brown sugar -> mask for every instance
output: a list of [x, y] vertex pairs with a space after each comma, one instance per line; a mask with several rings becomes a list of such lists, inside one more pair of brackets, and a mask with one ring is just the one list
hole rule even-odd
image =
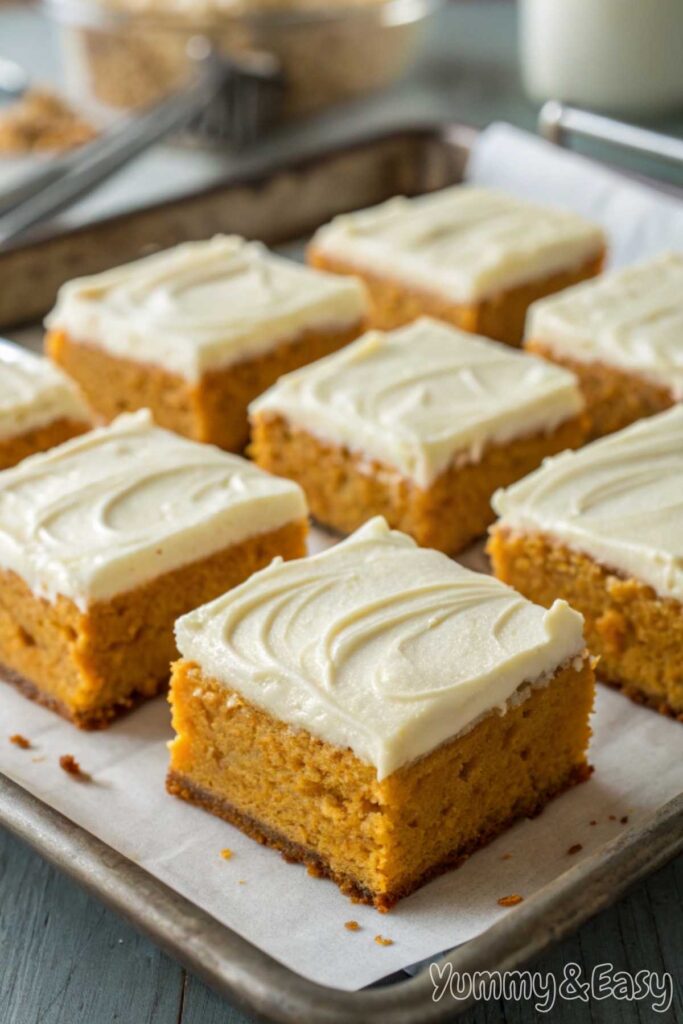
[[81, 145], [92, 140], [97, 133], [93, 126], [78, 113], [63, 99], [53, 92], [43, 88], [27, 91], [17, 102], [0, 112], [0, 155], [12, 155], [43, 151], [61, 152]]

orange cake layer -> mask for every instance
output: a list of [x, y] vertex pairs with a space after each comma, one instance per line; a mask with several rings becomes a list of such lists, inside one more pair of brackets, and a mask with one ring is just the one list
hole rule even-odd
[[49, 423], [38, 426], [13, 436], [0, 438], [0, 470], [10, 468], [29, 456], [49, 449], [90, 429], [90, 424], [65, 418], [60, 418]]
[[583, 553], [571, 549], [539, 533], [522, 533], [496, 528], [489, 542], [488, 549], [496, 576], [533, 601], [548, 606], [557, 598], [563, 598], [584, 615], [587, 642], [591, 651], [600, 657], [596, 673], [601, 680], [619, 688], [632, 699], [683, 720], [683, 606], [674, 598], [658, 596], [652, 588], [638, 580], [621, 576]]
[[290, 340], [283, 342], [259, 356], [204, 373], [197, 383], [158, 367], [113, 355], [100, 347], [76, 341], [60, 330], [49, 331], [46, 340], [46, 351], [79, 385], [91, 406], [108, 421], [122, 412], [149, 408], [158, 424], [197, 441], [215, 444], [229, 451], [241, 451], [248, 439], [247, 408], [249, 403], [284, 374], [332, 353], [357, 337], [365, 324], [360, 320], [348, 328], [306, 329]]
[[420, 287], [410, 286], [377, 272], [372, 273], [311, 246], [307, 258], [311, 266], [334, 273], [360, 277], [366, 286], [370, 299], [369, 326], [389, 330], [410, 322], [425, 314], [443, 320], [471, 333], [480, 334], [518, 347], [523, 339], [526, 314], [530, 305], [537, 300], [597, 275], [601, 271], [604, 261], [604, 252], [575, 267], [569, 268], [508, 289], [472, 304], [458, 304]]
[[105, 728], [111, 719], [165, 688], [168, 682], [170, 662], [176, 654], [172, 624], [181, 615], [233, 587], [280, 555], [287, 560], [305, 555], [307, 526], [302, 520], [250, 538], [200, 560], [168, 572], [125, 593], [91, 603], [84, 612], [70, 599], [61, 595], [53, 602], [37, 597], [20, 577], [10, 571], [0, 571], [0, 674], [17, 684], [26, 695], [53, 709], [85, 729]]
[[378, 781], [376, 770], [349, 750], [322, 741], [304, 730], [288, 726], [248, 702], [227, 686], [203, 675], [196, 664], [182, 659], [173, 666], [170, 696], [176, 739], [172, 742], [168, 791], [226, 819], [260, 842], [279, 849], [286, 859], [304, 862], [311, 873], [331, 877], [347, 895], [385, 910], [433, 877], [456, 865], [520, 817], [536, 815], [553, 796], [590, 775], [585, 753], [590, 733], [588, 718], [594, 698], [593, 672], [586, 660], [578, 672], [572, 664], [559, 669], [547, 685], [525, 689], [529, 696], [503, 713], [490, 712], [469, 730]]
[[304, 488], [312, 515], [321, 523], [346, 533], [353, 531], [373, 515], [383, 515], [391, 527], [410, 534], [421, 545], [454, 555], [486, 530], [495, 517], [489, 501], [495, 490], [521, 478], [537, 467], [545, 456], [581, 445], [585, 439], [585, 423], [582, 416], [567, 420], [553, 431], [513, 440], [505, 444], [489, 444], [478, 462], [455, 463], [423, 489], [390, 466], [372, 460], [363, 455], [321, 440], [277, 415], [258, 412], [253, 418], [250, 454], [261, 467], [277, 475], [294, 480]]
[[621, 430], [637, 420], [665, 410], [674, 404], [674, 398], [668, 389], [654, 384], [635, 373], [597, 362], [588, 362], [559, 356], [541, 341], [531, 338], [525, 344], [525, 349], [568, 369], [578, 378], [586, 403], [586, 409], [590, 422], [590, 440]]

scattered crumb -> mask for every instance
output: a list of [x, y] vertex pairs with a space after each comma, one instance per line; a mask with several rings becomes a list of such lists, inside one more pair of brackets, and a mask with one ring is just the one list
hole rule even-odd
[[37, 756], [32, 758], [32, 762], [35, 763], [41, 763], [45, 761], [46, 760], [45, 756]]
[[500, 859], [504, 861], [508, 860], [512, 858], [512, 854], [510, 853], [506, 853], [502, 855]]
[[344, 926], [347, 930], [352, 931], [356, 931], [360, 930], [360, 926], [357, 921], [353, 920], [348, 920], [350, 921], [345, 922]]
[[523, 901], [524, 897], [518, 894], [512, 894], [512, 895], [500, 897], [497, 901], [498, 905], [505, 907], [510, 907], [518, 905]]
[[79, 146], [95, 137], [96, 130], [65, 101], [53, 92], [46, 89], [31, 89], [0, 114], [0, 155], [24, 154], [34, 152], [60, 152]]
[[628, 815], [625, 815], [620, 818], [620, 823], [624, 824], [628, 823], [629, 819]]
[[9, 737], [10, 742], [15, 745], [22, 749], [31, 749], [31, 743], [27, 738], [17, 732]]
[[246, 884], [246, 880], [242, 879], [240, 879], [238, 884], [240, 885], [244, 885]]
[[381, 946], [390, 946], [394, 944], [392, 939], [384, 937], [380, 935], [376, 935], [374, 939], [375, 943]]
[[91, 777], [81, 769], [79, 763], [73, 755], [70, 754], [60, 755], [59, 764], [63, 771], [77, 778], [84, 780], [88, 779]]
[[220, 856], [225, 860], [230, 860], [233, 856], [233, 852], [230, 848], [225, 848], [220, 851]]
[[571, 846], [567, 851], [568, 855], [573, 855], [581, 851], [583, 848], [582, 844], [577, 843]]
[[609, 820], [614, 821], [616, 821], [617, 820], [615, 815], [609, 815]]
[[594, 826], [597, 825], [597, 821], [596, 820], [592, 820], [589, 822], [590, 826]]

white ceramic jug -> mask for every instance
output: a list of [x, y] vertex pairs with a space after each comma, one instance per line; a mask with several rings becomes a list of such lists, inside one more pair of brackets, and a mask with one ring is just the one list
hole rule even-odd
[[555, 99], [623, 114], [652, 114], [683, 107], [683, 0], [520, 0], [520, 43], [524, 83], [529, 95], [536, 100]]

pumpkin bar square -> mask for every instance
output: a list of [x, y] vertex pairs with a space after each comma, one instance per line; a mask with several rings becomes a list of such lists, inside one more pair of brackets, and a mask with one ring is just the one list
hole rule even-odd
[[190, 438], [239, 452], [247, 440], [247, 404], [283, 374], [332, 352], [359, 335], [364, 327], [366, 296], [360, 282], [321, 273], [268, 252], [263, 245], [233, 236], [218, 236], [208, 241], [187, 243], [104, 273], [68, 282], [60, 290], [56, 307], [47, 319], [47, 354], [77, 381], [93, 408], [108, 421], [123, 412], [149, 407], [158, 424]]
[[305, 553], [306, 505], [300, 489], [288, 481], [276, 480], [239, 457], [185, 439], [154, 426], [147, 412], [130, 414], [0, 473], [0, 676], [18, 685], [23, 692], [85, 728], [105, 727], [113, 717], [166, 686], [175, 649], [172, 626], [177, 617], [239, 583], [277, 556], [297, 557]]
[[170, 746], [168, 791], [223, 818], [259, 841], [335, 881], [344, 892], [383, 911], [435, 876], [456, 865], [519, 818], [538, 813], [550, 799], [591, 773], [586, 758], [595, 681], [583, 640], [581, 616], [560, 600], [546, 611], [489, 576], [470, 571], [437, 552], [423, 549], [376, 517], [342, 543], [316, 556], [269, 566], [226, 595], [180, 619], [175, 628], [181, 659], [174, 665], [170, 694], [176, 736]]
[[576, 286], [559, 295], [539, 301], [531, 307], [527, 322], [525, 348], [571, 370], [577, 376], [587, 403], [591, 439], [622, 429], [641, 418], [663, 411], [683, 398], [683, 253], [666, 253], [650, 261], [607, 274], [599, 279]]
[[526, 311], [532, 302], [595, 275], [601, 270], [605, 253], [605, 238], [600, 228], [569, 211], [523, 201], [496, 190], [460, 185], [415, 198], [396, 197], [380, 206], [338, 217], [316, 233], [309, 247], [309, 261], [313, 266], [343, 274], [359, 274], [370, 291], [372, 327], [392, 329], [423, 315], [435, 316], [465, 330], [515, 345], [522, 343]]
[[410, 534], [421, 544], [453, 555], [483, 533], [494, 518], [489, 499], [496, 489], [529, 473], [548, 455], [581, 444], [585, 437], [583, 399], [573, 374], [498, 343], [469, 335], [440, 321], [424, 318], [390, 333], [371, 332], [338, 353], [283, 378], [251, 405], [252, 439], [250, 453], [262, 468], [296, 481], [305, 489], [312, 514], [320, 523], [348, 533], [374, 515], [383, 514], [391, 526]]
[[91, 418], [86, 404], [69, 378], [47, 360], [0, 338], [0, 470], [11, 467], [30, 455], [46, 450], [88, 430], [91, 425]]
[[561, 597], [584, 615], [588, 646], [599, 658], [597, 673], [601, 680], [621, 689], [631, 699], [683, 720], [683, 456], [683, 406], [679, 405], [584, 447], [548, 460], [541, 469], [494, 497], [494, 506], [500, 517], [491, 534], [489, 550], [496, 575], [534, 601], [547, 606]]

